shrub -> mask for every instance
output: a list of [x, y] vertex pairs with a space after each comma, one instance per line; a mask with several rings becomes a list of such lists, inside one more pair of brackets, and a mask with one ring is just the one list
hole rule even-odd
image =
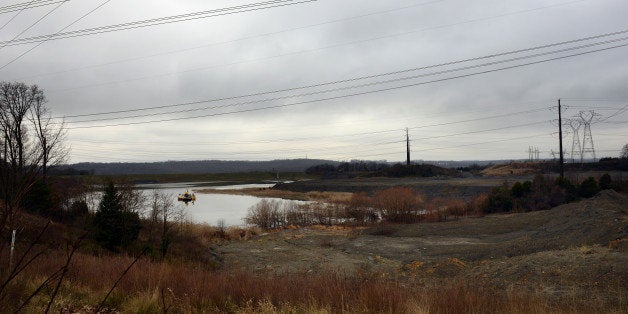
[[466, 204], [465, 212], [476, 216], [482, 216], [485, 214], [484, 210], [488, 205], [488, 194], [484, 193], [482, 193], [474, 198]]
[[564, 190], [565, 194], [565, 198], [564, 202], [570, 202], [574, 200], [578, 197], [578, 192], [576, 186], [572, 183], [567, 178], [563, 177], [559, 177], [555, 180], [554, 184]]
[[517, 182], [512, 186], [511, 190], [511, 194], [513, 197], [520, 198], [526, 196], [530, 193], [532, 184], [533, 183], [529, 181], [525, 181], [523, 184], [519, 182]]
[[352, 195], [346, 206], [346, 214], [347, 218], [354, 220], [358, 224], [362, 224], [377, 221], [379, 217], [376, 211], [372, 205], [372, 199], [363, 192], [359, 192]]
[[580, 184], [579, 193], [581, 197], [589, 198], [597, 194], [600, 190], [600, 189], [597, 182], [593, 177], [589, 177]]
[[507, 212], [513, 210], [513, 202], [510, 190], [505, 183], [503, 186], [494, 188], [489, 192], [487, 200], [483, 209], [484, 213]]
[[611, 176], [607, 173], [606, 173], [602, 175], [599, 180], [599, 188], [602, 190], [611, 189], [612, 187], [612, 181]]
[[406, 223], [411, 223], [420, 221], [421, 215], [421, 207], [423, 204], [423, 199], [412, 190], [408, 188], [400, 187], [377, 191], [374, 196], [374, 203], [378, 209], [382, 211], [382, 217], [388, 221]]
[[466, 216], [467, 207], [462, 199], [448, 198], [436, 197], [426, 202], [426, 207], [425, 220], [435, 222], [446, 221], [450, 215], [454, 216], [456, 219], [462, 216]]
[[[537, 210], [546, 210], [556, 205], [552, 203], [552, 189], [553, 185], [550, 181], [546, 180], [544, 176], [540, 175], [536, 175], [533, 180], [531, 184], [531, 190], [530, 194], [526, 198], [526, 204], [524, 208], [526, 210], [532, 211]], [[557, 192], [555, 196], [556, 202], [560, 202], [561, 193]]]
[[248, 224], [255, 225], [262, 229], [267, 230], [279, 227], [283, 225], [283, 224], [280, 218], [280, 212], [281, 202], [274, 200], [263, 199], [255, 205], [249, 208], [245, 221]]
[[436, 198], [430, 201], [432, 211], [434, 210], [438, 210], [442, 212], [442, 217], [445, 221], [448, 215], [452, 215], [456, 218], [467, 215], [468, 205], [467, 207], [462, 199]]

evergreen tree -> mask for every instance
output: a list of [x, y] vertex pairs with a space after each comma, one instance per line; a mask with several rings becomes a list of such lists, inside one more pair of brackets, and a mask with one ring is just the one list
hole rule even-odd
[[126, 248], [137, 239], [141, 226], [138, 214], [124, 209], [121, 200], [119, 193], [113, 182], [110, 182], [105, 189], [96, 214], [93, 221], [95, 230], [94, 237], [101, 245], [110, 250], [115, 250], [119, 247]]

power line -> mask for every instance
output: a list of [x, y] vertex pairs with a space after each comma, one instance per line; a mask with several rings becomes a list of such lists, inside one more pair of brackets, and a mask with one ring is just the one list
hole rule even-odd
[[[362, 144], [343, 145], [326, 148], [321, 148], [319, 144], [315, 147], [317, 151], [324, 151], [341, 149], [343, 148], [348, 149], [354, 147], [362, 147], [366, 146], [371, 147], [367, 150], [359, 150], [351, 149], [352, 153], [368, 152], [373, 150], [372, 146], [387, 146], [385, 145], [404, 143], [406, 140], [396, 140], [398, 141], [372, 142], [368, 142], [368, 144], [360, 143]], [[538, 123], [530, 123], [519, 125], [512, 125], [504, 127], [489, 129], [483, 129], [465, 133], [466, 134], [473, 134], [487, 132], [509, 128], [515, 128], [537, 124], [542, 123], [547, 123], [547, 121], [542, 121]], [[448, 134], [450, 135], [438, 136], [433, 136], [425, 139], [434, 138], [453, 137], [461, 135], [459, 134]], [[303, 147], [295, 148], [297, 152], [315, 148], [313, 147], [308, 147]], [[196, 143], [196, 146], [201, 146], [206, 145], [201, 143]], [[283, 151], [282, 150], [272, 149], [273, 152]], [[238, 143], [233, 143], [227, 146], [233, 147], [232, 146]], [[239, 147], [238, 153], [244, 151]], [[142, 152], [146, 152], [146, 150], [142, 148]], [[100, 148], [100, 145], [96, 146]], [[108, 151], [112, 151], [109, 148]], [[255, 152], [259, 154], [259, 151]]]
[[[4, 24], [0, 27], [0, 30], [4, 29], [4, 27], [5, 27], [10, 23], [26, 9], [26, 6], [22, 8], [15, 14]], [[30, 4], [37, 0], [32, 0], [27, 4]], [[2, 8], [0, 8], [0, 13], [2, 10]]]
[[389, 91], [439, 82], [468, 77], [522, 67], [537, 64], [579, 56], [628, 46], [628, 43], [619, 45], [582, 52], [551, 58], [503, 67], [465, 74], [444, 78], [402, 85], [343, 95], [317, 99], [263, 107], [238, 110], [229, 112], [207, 114], [190, 117], [173, 118], [149, 121], [112, 124], [94, 126], [72, 127], [67, 129], [76, 129], [119, 126], [134, 125], [172, 121], [195, 119], [206, 117], [227, 115], [239, 113], [250, 112], [272, 109], [284, 108], [304, 104], [320, 102], [351, 97]]
[[441, 138], [457, 136], [464, 135], [481, 133], [493, 131], [503, 130], [511, 128], [523, 127], [528, 126], [538, 125], [550, 122], [548, 121], [536, 121], [538, 122], [527, 123], [515, 125], [511, 125], [503, 127], [489, 129], [485, 129], [477, 131], [468, 131], [460, 133], [441, 135], [427, 137], [419, 138], [416, 139], [420, 140], [425, 140]]
[[[112, 0], [107, 0], [91, 11], [81, 17], [77, 20], [71, 23], [54, 34], [50, 35], [41, 36], [40, 40], [31, 42], [28, 43], [39, 43], [33, 47], [10, 61], [2, 66], [0, 66], [0, 70], [1, 70], [23, 57], [25, 55], [49, 40], [54, 39], [54, 35], [59, 34], [66, 29], [93, 12], [107, 3]], [[207, 17], [191, 17], [175, 21], [167, 22], [154, 22], [153, 24], [142, 26], [128, 27], [124, 29], [128, 29], [166, 24], [192, 20], [203, 18]], [[260, 10], [265, 9], [278, 7], [309, 2], [317, 1], [319, 0], [301, 0], [303, 1], [292, 3], [286, 4], [282, 4], [274, 5], [263, 8], [243, 10], [236, 12], [237, 13]], [[220, 14], [215, 14], [212, 16], [219, 16], [234, 13], [222, 13]], [[273, 1], [268, 2], [291, 1], [295, 1], [293, 0], [277, 0]], [[100, 33], [106, 32], [110, 32], [108, 31], [103, 31]]]
[[55, 4], [62, 2], [67, 2], [71, 0], [33, 0], [29, 2], [20, 3], [12, 5], [0, 7], [0, 15], [5, 13], [18, 12], [15, 16], [11, 18], [11, 20], [21, 13], [23, 10], [29, 9]]
[[[569, 44], [612, 36], [620, 34], [628, 33], [628, 29], [619, 31], [549, 44], [498, 53], [426, 66], [418, 67], [383, 73], [356, 77], [342, 80], [338, 80], [289, 88], [266, 91], [235, 96], [231, 96], [197, 101], [165, 105], [123, 110], [65, 116], [62, 118], [69, 118], [116, 114], [168, 108], [186, 106], [204, 103], [224, 101], [278, 93], [326, 86], [394, 75], [465, 63], [475, 61], [537, 50]], [[397, 81], [412, 79], [420, 77], [429, 76], [448, 73], [486, 66], [509, 62], [551, 54], [586, 48], [596, 45], [601, 45], [628, 39], [628, 38], [620, 38], [607, 41], [573, 47], [510, 59], [487, 63], [426, 74], [360, 85], [356, 85], [352, 88], [364, 87], [377, 84], [389, 83]], [[163, 113], [165, 114], [190, 112], [186, 110], [171, 112]], [[217, 109], [210, 107], [199, 109], [192, 109], [192, 111], [198, 110]], [[286, 96], [287, 98], [294, 97], [301, 97], [305, 94], [298, 95]], [[235, 104], [234, 106], [249, 104], [250, 102]], [[159, 113], [146, 115], [147, 116], [159, 115]], [[338, 91], [337, 89], [332, 89], [327, 92]], [[319, 94], [323, 92], [316, 92]]]
[[[299, 142], [310, 141], [318, 139], [325, 139], [334, 138], [351, 137], [387, 133], [390, 131], [398, 131], [398, 129], [373, 132], [365, 132], [340, 135], [332, 135], [312, 137], [304, 137], [282, 138], [273, 140], [255, 141], [247, 141], [211, 142], [202, 142], [194, 141], [195, 145], [206, 146], [206, 145], [217, 146], [225, 146], [259, 144], [278, 144], [286, 142]], [[547, 108], [532, 110], [522, 111], [485, 117], [447, 122], [413, 127], [408, 129], [415, 129], [467, 123], [473, 121], [478, 121], [502, 118], [508, 116], [519, 116], [543, 110]], [[189, 143], [173, 142], [157, 142], [151, 141], [150, 143], [142, 142], [96, 141], [74, 140], [74, 142], [84, 142], [98, 144], [111, 144], [134, 145], [142, 145], [144, 144], [152, 146], [156, 144], [165, 145], [174, 145], [189, 146]], [[440, 136], [426, 137], [419, 139], [430, 139], [446, 137], [451, 137], [466, 134], [472, 134], [496, 130], [494, 129], [490, 129], [456, 134], [452, 134]], [[546, 122], [547, 121], [537, 122], [531, 124], [527, 123], [523, 125], [512, 125], [497, 129], [500, 130], [512, 127], [513, 128], [538, 124]], [[370, 145], [388, 144], [399, 143], [404, 141], [386, 141], [388, 142], [371, 143]], [[358, 144], [356, 145], [350, 145], [350, 147], [361, 146], [364, 144]]]
[[166, 119], [151, 121], [137, 122], [92, 126], [66, 128], [69, 129], [76, 129], [95, 128], [121, 126], [135, 125], [161, 122], [185, 120], [207, 117], [227, 115], [248, 112], [289, 107], [304, 104], [320, 102], [351, 97], [389, 91], [439, 82], [479, 75], [536, 64], [563, 59], [576, 56], [628, 46], [628, 43], [616, 46], [603, 48], [595, 50], [564, 56], [537, 61], [499, 68], [461, 75], [445, 78], [392, 87], [338, 96], [318, 99], [293, 103], [255, 108], [222, 113], [207, 114], [198, 116]]
[[[196, 141], [194, 147], [200, 147], [209, 145], [214, 146], [218, 145], [232, 147], [235, 145], [280, 144], [285, 141], [297, 141], [304, 143], [306, 139], [311, 143], [312, 138], [291, 138], [289, 139], [279, 139], [273, 140], [236, 142], [206, 143]], [[315, 149], [320, 152], [342, 149], [349, 149], [354, 153], [361, 152], [354, 149], [350, 149], [356, 147], [360, 148], [366, 146], [370, 147], [377, 146], [381, 147], [386, 145], [402, 143], [404, 140], [384, 141], [380, 140], [376, 142], [369, 141], [368, 144], [363, 143], [347, 145], [336, 145], [329, 147], [321, 147], [321, 145], [316, 145]], [[98, 148], [103, 144], [139, 145], [146, 144], [150, 144], [151, 148], [155, 146], [155, 142], [148, 143], [134, 142], [89, 141], [78, 141], [96, 144]], [[498, 115], [458, 121], [452, 121], [436, 125], [450, 125], [456, 123], [465, 123], [469, 121], [474, 121], [501, 118], [505, 115]], [[514, 128], [531, 125], [527, 123], [523, 125], [510, 125], [506, 127], [502, 127], [495, 129], [484, 129], [468, 132], [464, 134], [473, 134], [508, 128]], [[540, 110], [531, 110], [520, 112], [512, 112], [508, 115], [515, 116], [520, 116], [526, 113], [536, 112]], [[458, 136], [461, 134], [449, 134], [447, 135], [441, 135], [423, 138], [423, 139], [451, 137]], [[314, 149], [314, 147], [309, 148], [307, 147], [291, 145], [290, 147], [297, 147], [296, 151], [302, 150]], [[160, 142], [159, 145], [169, 145], [180, 144], [188, 146], [190, 144], [182, 143], [170, 143]], [[364, 132], [357, 134], [348, 134], [343, 136], [365, 135], [373, 132]], [[323, 136], [322, 138], [340, 137], [342, 136]], [[145, 153], [148, 148], [142, 148], [141, 151]], [[282, 150], [272, 149], [275, 153]], [[243, 151], [240, 147], [239, 152]], [[541, 123], [546, 123], [546, 121], [542, 121]], [[111, 152], [112, 149], [107, 150]]]
[[[360, 150], [351, 149], [351, 153], [355, 154], [358, 153], [370, 152], [382, 148], [372, 148], [375, 146], [384, 146], [392, 144], [396, 144], [405, 143], [405, 140], [400, 140], [398, 141], [374, 142], [369, 142], [368, 145], [362, 144], [348, 145], [344, 145], [321, 149], [319, 145], [315, 147], [319, 151], [334, 150], [341, 148], [349, 149], [353, 147], [361, 147], [368, 146], [370, 149]], [[273, 148], [266, 150], [247, 151], [240, 148], [238, 148], [238, 154], [250, 155], [265, 154], [272, 150], [273, 153], [282, 152], [298, 152], [314, 148], [314, 147], [303, 147], [286, 149], [279, 149]], [[130, 154], [139, 155], [153, 156], [156, 154], [168, 155], [177, 154], [189, 155], [191, 152], [182, 152], [178, 150], [170, 152], [158, 151], [153, 152], [143, 149], [138, 152], [133, 152]], [[542, 123], [547, 123], [547, 121], [541, 121], [541, 122], [521, 124], [522, 125], [512, 125], [504, 127], [478, 130], [465, 133], [463, 134], [473, 134], [487, 132], [509, 128], [517, 128]], [[92, 150], [100, 150], [110, 152], [114, 152], [117, 150], [110, 148], [104, 148], [100, 145], [91, 146], [89, 145], [85, 145]], [[438, 138], [459, 136], [461, 134], [447, 134], [449, 135], [427, 137], [422, 139], [433, 139]], [[333, 155], [346, 154], [344, 153], [337, 153]], [[121, 149], [120, 151], [128, 152], [127, 150]], [[486, 143], [497, 142], [495, 141], [491, 141]], [[225, 154], [230, 154], [227, 152], [222, 152]], [[196, 146], [202, 145], [201, 143]], [[228, 146], [234, 146], [232, 144]]]
[[[452, 149], [459, 149], [463, 147], [469, 147], [502, 142], [506, 142], [524, 139], [545, 137], [552, 134], [546, 133], [540, 133], [533, 135], [498, 139], [494, 140], [470, 143], [461, 144], [453, 146], [443, 146], [421, 149], [416, 149], [411, 152], [421, 152]], [[351, 156], [341, 152], [335, 153], [326, 153], [320, 158], [328, 158], [331, 156], [344, 156], [339, 159], [351, 159], [368, 157], [387, 156], [398, 156], [406, 152], [402, 150], [394, 151], [388, 151], [385, 153], [362, 155], [356, 156], [358, 152], [351, 150]], [[197, 152], [193, 152], [192, 155], [203, 157], [211, 154], [212, 158], [216, 158], [216, 156], [228, 156], [230, 159], [235, 160], [234, 154], [239, 155], [243, 150], [239, 148], [237, 152], [227, 151]], [[263, 155], [266, 151], [268, 155], [278, 150], [272, 148], [267, 150], [247, 151], [243, 154], [248, 156]], [[146, 156], [155, 157], [155, 154], [163, 156], [173, 156], [170, 154], [165, 154], [159, 151], [150, 152], [142, 150], [145, 154], [132, 154], [139, 157]], [[92, 159], [102, 158], [102, 155], [93, 155], [77, 153], [72, 154]], [[301, 157], [300, 152], [311, 150], [308, 146], [303, 148], [294, 150], [294, 153]], [[111, 149], [104, 149], [100, 146], [96, 146], [88, 149], [97, 151], [101, 148], [103, 152], [111, 152]], [[605, 152], [615, 152], [620, 150], [614, 149], [598, 150]], [[116, 160], [123, 160], [127, 161], [133, 159], [127, 158], [112, 158]], [[359, 151], [362, 153], [366, 152], [377, 151], [377, 149]], [[186, 157], [190, 157], [190, 152], [182, 153]], [[128, 150], [121, 149], [117, 151], [128, 153]], [[247, 160], [251, 160], [251, 157], [246, 157]], [[500, 148], [498, 152], [504, 152]], [[112, 159], [108, 155], [106, 159]], [[167, 157], [170, 161], [173, 157]], [[145, 162], [145, 160], [139, 160], [137, 161]]]
[[81, 67], [60, 71], [41, 74], [19, 78], [22, 79], [27, 79], [46, 76], [62, 74], [87, 69], [102, 67], [115, 64], [134, 61], [156, 57], [190, 51], [209, 47], [219, 45], [237, 42], [251, 39], [270, 36], [298, 30], [304, 29], [351, 20], [402, 10], [418, 6], [422, 6], [442, 2], [447, 0], [436, 0], [426, 2], [418, 3], [386, 10], [367, 13], [365, 14], [338, 19], [312, 24], [286, 29], [273, 32], [269, 32], [255, 35], [242, 37], [235, 39], [211, 43], [198, 46], [190, 47], [171, 51], [167, 51], [144, 56], [140, 56], [124, 59], [93, 65]]
[[90, 35], [134, 29], [201, 19], [247, 12], [306, 3], [318, 1], [316, 0], [271, 0], [273, 1], [260, 2], [224, 8], [194, 12], [183, 14], [130, 22], [65, 32], [58, 32], [53, 34], [43, 35], [20, 39], [10, 40], [2, 43], [10, 46], [17, 45], [35, 43], [45, 41], [86, 36]]
[[[45, 14], [29, 26], [16, 35], [14, 36], [12, 40], [16, 40], [18, 38], [23, 34], [36, 25], [63, 5], [66, 2], [61, 2], [61, 3], [50, 10]], [[7, 44], [2, 43], [0, 43], [0, 50], [7, 46], [5, 45]]]
[[494, 140], [481, 142], [476, 143], [464, 144], [448, 147], [441, 147], [425, 149], [417, 150], [420, 151], [428, 151], [435, 150], [448, 149], [452, 149], [462, 147], [466, 147], [480, 145], [496, 143], [522, 139], [537, 138], [542, 136], [546, 136], [549, 134], [545, 133], [540, 133], [542, 134], [537, 134], [529, 136], [524, 136], [511, 138]]
[[[61, 29], [57, 32], [61, 32], [66, 29], [77, 23], [84, 18], [97, 10], [112, 0], [106, 0], [91, 10], [72, 22]], [[2, 66], [0, 66], [0, 70], [4, 68], [18, 60], [24, 56], [44, 43], [46, 41], [42, 41], [38, 43], [38, 44], [27, 50], [10, 61]]]
[[[366, 135], [376, 135], [394, 132], [398, 132], [397, 128], [391, 129], [363, 132], [346, 134], [342, 134], [319, 136], [281, 138], [272, 140], [258, 141], [241, 141], [235, 142], [231, 141], [227, 142], [199, 142], [195, 139], [195, 144], [200, 145], [227, 145], [250, 144], [273, 143], [277, 143], [303, 141], [310, 141], [320, 139], [352, 137], [362, 137]], [[471, 122], [483, 121], [511, 116], [521, 116], [527, 114], [543, 111], [547, 109], [546, 107], [528, 110], [496, 115], [447, 122], [428, 124], [408, 128], [411, 129], [420, 129], [432, 127], [446, 126]], [[149, 143], [143, 142], [134, 142], [106, 141], [100, 140], [93, 143], [108, 143], [117, 144], [140, 145], [144, 144], [153, 145], [156, 143], [154, 142]], [[179, 145], [189, 146], [189, 143], [173, 142], [160, 142], [157, 144], [166, 145]], [[94, 142], [87, 140], [73, 140], [80, 142]], [[299, 129], [303, 129], [302, 125]]]
[[626, 105], [622, 107], [622, 108], [618, 110], [614, 113], [610, 115], [603, 119], [599, 120], [599, 122], [604, 122], [611, 118], [622, 114], [628, 111], [628, 105]]
[[[226, 64], [191, 69], [155, 75], [146, 76], [130, 79], [115, 81], [111, 81], [102, 83], [72, 87], [60, 90], [52, 91], [50, 92], [62, 92], [92, 87], [108, 85], [120, 83], [124, 83], [174, 75], [199, 71], [203, 71], [220, 67], [260, 61], [274, 59], [287, 56], [313, 52], [333, 48], [361, 43], [406, 35], [421, 31], [432, 30], [436, 29], [481, 21], [489, 19], [498, 18], [510, 15], [530, 12], [555, 6], [553, 5], [526, 10], [517, 11], [486, 18], [475, 19], [462, 22], [444, 25], [405, 32], [359, 40], [334, 44], [326, 46], [305, 50], [280, 54], [267, 57], [233, 62]], [[580, 0], [559, 4], [562, 5], [571, 4], [577, 2], [588, 1], [586, 0]], [[570, 42], [565, 42], [561, 44], [566, 44]], [[541, 50], [542, 47], [536, 48]], [[607, 36], [613, 35], [612, 33]]]
[[[457, 149], [461, 147], [465, 147], [481, 145], [502, 142], [506, 142], [515, 140], [533, 138], [537, 138], [546, 134], [535, 134], [537, 135], [517, 137], [504, 139], [488, 141], [481, 142], [471, 143], [460, 145], [445, 147], [439, 147], [423, 149], [416, 149], [411, 151], [411, 153], [417, 153], [436, 150], [451, 149]], [[362, 158], [367, 157], [373, 157], [393, 155], [401, 155], [406, 151], [398, 150], [400, 151], [382, 153], [376, 154], [362, 155], [358, 156]], [[355, 156], [350, 157], [345, 155], [344, 159], [355, 158]]]

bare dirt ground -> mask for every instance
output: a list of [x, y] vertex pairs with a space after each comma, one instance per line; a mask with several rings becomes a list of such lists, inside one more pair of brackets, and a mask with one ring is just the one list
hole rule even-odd
[[240, 267], [260, 272], [289, 273], [316, 272], [333, 270], [351, 274], [368, 272], [395, 279], [429, 283], [452, 279], [482, 281], [507, 289], [526, 289], [558, 296], [562, 294], [595, 296], [601, 298], [616, 298], [618, 294], [625, 298], [628, 290], [628, 232], [627, 228], [628, 196], [607, 190], [590, 199], [557, 207], [551, 210], [527, 213], [494, 215], [478, 218], [466, 218], [444, 222], [401, 225], [386, 225], [359, 229], [314, 227], [272, 232], [244, 241], [227, 242], [212, 248], [223, 260], [223, 267]]

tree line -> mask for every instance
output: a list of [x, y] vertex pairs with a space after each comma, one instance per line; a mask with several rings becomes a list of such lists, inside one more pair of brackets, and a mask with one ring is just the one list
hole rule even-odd
[[345, 176], [349, 177], [362, 176], [405, 177], [410, 176], [426, 177], [439, 176], [457, 176], [458, 172], [454, 170], [445, 168], [430, 164], [412, 164], [408, 165], [399, 163], [393, 163], [355, 160], [350, 162], [342, 162], [338, 164], [333, 164], [327, 163], [315, 165], [310, 167], [305, 170], [306, 174], [318, 175], [329, 178]]

